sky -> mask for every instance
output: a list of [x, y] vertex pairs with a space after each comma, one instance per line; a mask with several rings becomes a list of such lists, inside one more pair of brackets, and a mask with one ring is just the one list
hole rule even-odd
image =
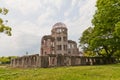
[[96, 7], [95, 8], [96, 2], [96, 0], [0, 0], [0, 7], [4, 8], [4, 7], [8, 9], [9, 11], [9, 12], [6, 16], [2, 15], [0, 15], [1, 18], [3, 18], [3, 20], [8, 20], [8, 23], [4, 23], [12, 28], [12, 36], [7, 36], [6, 34], [0, 33], [0, 56], [22, 56], [26, 54], [27, 51], [29, 55], [30, 54], [39, 54], [40, 52], [40, 48], [41, 40], [42, 36], [51, 34], [51, 30], [53, 25], [58, 22], [62, 22], [62, 23], [66, 24], [66, 25], [68, 29], [68, 35], [69, 39], [76, 41], [78, 43], [79, 43], [79, 39], [82, 34], [83, 31], [92, 25], [91, 21], [95, 13]]

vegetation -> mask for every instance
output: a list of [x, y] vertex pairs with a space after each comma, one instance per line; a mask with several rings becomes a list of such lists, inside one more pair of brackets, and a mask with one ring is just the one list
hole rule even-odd
[[[5, 33], [9, 36], [11, 36], [11, 28], [9, 26], [5, 25], [3, 20], [4, 19], [0, 18], [0, 33]], [[5, 15], [8, 13], [8, 9], [4, 8], [0, 8], [0, 14]], [[8, 22], [7, 19], [6, 22]]]
[[120, 43], [120, 0], [97, 0], [97, 6], [96, 4], [97, 9], [95, 14], [94, 15], [94, 19], [93, 17], [92, 22], [94, 26], [95, 27], [90, 27], [84, 31], [81, 38], [80, 39], [80, 43], [82, 47], [85, 52], [88, 56], [92, 55], [91, 56], [99, 55], [98, 56], [110, 57], [109, 58], [113, 56], [115, 56], [120, 57], [120, 45], [119, 47]]
[[2, 56], [4, 57], [0, 57], [0, 64], [9, 64], [11, 59], [16, 58], [16, 56], [12, 56], [6, 57]]
[[38, 68], [28, 69], [24, 69], [10, 68], [0, 67], [0, 80], [120, 80], [120, 64], [115, 64], [113, 65], [94, 66], [85, 66], [69, 67], [53, 68]]

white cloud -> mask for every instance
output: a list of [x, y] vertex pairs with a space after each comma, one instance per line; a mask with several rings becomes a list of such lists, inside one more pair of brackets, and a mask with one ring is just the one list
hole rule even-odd
[[69, 16], [72, 10], [70, 9], [68, 10], [65, 12], [64, 11], [64, 16], [67, 17]]
[[39, 24], [43, 24], [47, 22], [48, 20], [49, 22], [51, 18], [55, 15], [55, 11], [50, 7], [49, 7], [45, 9], [47, 10], [41, 13], [43, 14], [39, 15], [38, 20], [38, 24], [41, 23]]
[[5, 0], [6, 4], [8, 7], [9, 9], [9, 7], [15, 10], [17, 10], [24, 14], [27, 14], [38, 10], [41, 6], [41, 4], [39, 0], [14, 0], [16, 1], [10, 0]]
[[[88, 27], [91, 26], [91, 20], [95, 10], [95, 4], [96, 0], [70, 0], [66, 1], [62, 0], [13, 0], [3, 0], [1, 1], [5, 4], [2, 6], [8, 7], [10, 11], [10, 15], [9, 13], [8, 16], [4, 16], [9, 20], [9, 25], [12, 26], [13, 31], [12, 32], [13, 36], [9, 37], [5, 35], [4, 34], [0, 35], [0, 56], [6, 55], [4, 56], [15, 55], [22, 55], [27, 51], [31, 53], [37, 53], [39, 52], [40, 44], [41, 37], [44, 35], [49, 35], [51, 32], [52, 27], [58, 20], [58, 22], [61, 21], [65, 23], [67, 25], [69, 33], [69, 38], [77, 41], [78, 43], [78, 39], [83, 31], [84, 30]], [[68, 5], [68, 1], [70, 1], [69, 3]]]
[[22, 23], [17, 26], [17, 30], [14, 29], [16, 33], [17, 32], [21, 32], [22, 33], [23, 32], [29, 34], [37, 35], [39, 32], [39, 26], [34, 23], [32, 23], [28, 21], [23, 21]]
[[[1, 44], [0, 47], [0, 56], [4, 55], [7, 56], [12, 55], [10, 56], [15, 55], [21, 55], [25, 53], [26, 50], [27, 52], [28, 48], [30, 50], [35, 47], [34, 45], [36, 45], [36, 48], [38, 47], [38, 49], [40, 44], [39, 40], [39, 36], [32, 35], [30, 34], [24, 33], [22, 34], [17, 36], [13, 36], [11, 37], [5, 36], [1, 38], [0, 43]], [[39, 41], [39, 45], [38, 43]], [[31, 52], [33, 52], [32, 50]], [[38, 50], [37, 52], [39, 52]]]
[[51, 0], [49, 1], [57, 7], [57, 9], [60, 9], [62, 4], [62, 2], [65, 2], [62, 0]]
[[75, 6], [76, 5], [78, 1], [81, 1], [79, 0], [72, 0], [72, 6]]
[[86, 5], [81, 6], [80, 10], [79, 8], [79, 12], [80, 16], [79, 14], [80, 18], [80, 25], [81, 23], [84, 28], [81, 29], [83, 30], [87, 28], [85, 27], [89, 27], [92, 26], [91, 21], [95, 12], [96, 8], [95, 9], [96, 0], [90, 0], [86, 2]]
[[[95, 7], [96, 0], [92, 0], [86, 1], [85, 2], [82, 0], [81, 1], [76, 3], [75, 1], [74, 3], [74, 0], [72, 2], [72, 4], [76, 5], [75, 4], [78, 6], [79, 6], [79, 10], [78, 13], [79, 12], [76, 18], [76, 15], [73, 15], [75, 16], [70, 19], [67, 17], [68, 19], [67, 18], [64, 22], [69, 26], [69, 34], [71, 35], [70, 38], [72, 38], [78, 42], [80, 42], [78, 40], [84, 30], [88, 27], [92, 26], [91, 21], [93, 17], [93, 15], [95, 11], [96, 8]], [[66, 11], [65, 14], [65, 16], [69, 16], [67, 15], [69, 14], [73, 11], [71, 10], [75, 8], [73, 7], [73, 8], [69, 10], [71, 11]], [[76, 12], [72, 12], [75, 13], [76, 13]]]

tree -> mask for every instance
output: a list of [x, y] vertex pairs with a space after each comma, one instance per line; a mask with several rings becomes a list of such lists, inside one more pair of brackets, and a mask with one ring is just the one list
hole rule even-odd
[[[97, 9], [92, 20], [93, 25], [94, 25], [92, 33], [89, 34], [90, 36], [88, 44], [88, 49], [89, 47], [91, 51], [95, 52], [95, 54], [108, 57], [112, 57], [120, 48], [120, 34], [119, 36], [120, 32], [120, 0], [97, 0], [97, 6], [96, 4]], [[83, 37], [86, 35], [82, 36]], [[81, 44], [81, 41], [80, 42]]]
[[11, 59], [17, 58], [17, 56], [10, 56], [6, 57], [2, 56], [1, 58], [0, 56], [0, 64], [10, 64]]
[[93, 28], [91, 27], [87, 28], [83, 33], [81, 38], [80, 39], [80, 45], [84, 51], [89, 51], [90, 47], [89, 49], [90, 40], [93, 30]]
[[[0, 18], [0, 33], [5, 33], [9, 36], [11, 36], [11, 28], [10, 27], [5, 25], [3, 20], [4, 19]], [[8, 9], [4, 8], [0, 8], [0, 14], [5, 15], [8, 13]]]

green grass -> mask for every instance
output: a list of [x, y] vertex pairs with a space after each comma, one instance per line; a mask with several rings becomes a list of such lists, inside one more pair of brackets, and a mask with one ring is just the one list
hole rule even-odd
[[69, 67], [65, 67], [49, 68], [36, 68], [26, 69], [12, 68], [2, 67], [4, 66], [0, 67], [0, 80], [120, 80], [120, 64], [112, 64], [114, 65], [109, 65], [93, 66], [81, 66]]

